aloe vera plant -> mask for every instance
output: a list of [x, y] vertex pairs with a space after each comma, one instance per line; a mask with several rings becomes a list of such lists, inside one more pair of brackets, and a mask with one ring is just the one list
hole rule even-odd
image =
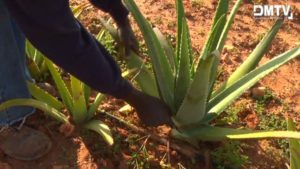
[[[58, 99], [42, 89], [32, 82], [28, 82], [28, 87], [33, 97], [37, 99], [18, 99], [10, 100], [5, 102], [0, 105], [0, 111], [9, 108], [13, 106], [31, 106], [41, 110], [52, 117], [61, 122], [72, 125], [79, 125], [87, 129], [92, 130], [100, 134], [109, 145], [113, 145], [113, 139], [109, 127], [104, 123], [102, 121], [93, 119], [93, 115], [94, 116], [105, 95], [98, 93], [91, 104], [89, 100], [91, 92], [91, 89], [86, 85], [73, 76], [70, 76], [70, 87], [67, 87], [67, 85], [60, 74], [56, 66], [48, 59], [44, 58], [46, 64], [49, 70], [57, 89], [62, 101], [58, 100]], [[68, 112], [68, 116], [64, 113], [62, 112]], [[68, 118], [69, 115], [72, 118]]]
[[[185, 17], [183, 4], [181, 0], [176, 0], [177, 20], [177, 42], [175, 50], [166, 40], [161, 32], [156, 28], [152, 28], [148, 21], [146, 20], [133, 0], [124, 0], [125, 4], [130, 11], [138, 25], [144, 37], [153, 70], [153, 73], [147, 73], [147, 76], [140, 74], [140, 77], [136, 79], [142, 90], [148, 94], [157, 95], [172, 109], [173, 115], [173, 121], [177, 128], [172, 130], [173, 137], [187, 141], [195, 145], [201, 140], [210, 141], [218, 141], [224, 139], [245, 139], [266, 138], [270, 137], [277, 138], [289, 138], [300, 139], [300, 133], [293, 131], [261, 131], [246, 129], [241, 129], [223, 128], [212, 125], [212, 121], [215, 119], [244, 92], [261, 79], [282, 65], [294, 58], [300, 56], [300, 46], [296, 47], [277, 56], [259, 67], [256, 66], [267, 51], [272, 41], [283, 23], [283, 19], [278, 19], [242, 65], [218, 88], [214, 91], [216, 78], [218, 73], [217, 70], [220, 58], [227, 36], [236, 14], [243, 0], [237, 0], [233, 8], [228, 16], [229, 0], [220, 0], [214, 18], [209, 35], [200, 55], [195, 57], [192, 53], [191, 40], [187, 21]], [[134, 52], [131, 52], [131, 57], [127, 58], [128, 65], [132, 68], [141, 68], [143, 64]], [[111, 25], [103, 24], [117, 41], [116, 31]], [[147, 81], [147, 86], [143, 85]]]
[[41, 52], [39, 52], [27, 39], [26, 42], [25, 49], [26, 55], [27, 57], [29, 62], [28, 65], [28, 69], [31, 75], [35, 80], [39, 81], [43, 79], [46, 74], [46, 73], [48, 69], [45, 63], [44, 56]]

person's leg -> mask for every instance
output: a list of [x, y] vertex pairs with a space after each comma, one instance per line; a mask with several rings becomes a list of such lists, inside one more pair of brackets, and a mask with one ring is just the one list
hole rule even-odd
[[[3, 0], [0, 0], [0, 73], [0, 104], [5, 101], [16, 98], [31, 98], [30, 94], [27, 88], [26, 81], [31, 79], [28, 73], [26, 73], [25, 56], [25, 39], [18, 27], [12, 20], [8, 13]], [[36, 130], [21, 125], [16, 128], [12, 126], [19, 121], [25, 120], [25, 118], [33, 113], [35, 109], [28, 107], [15, 107], [4, 111], [0, 111], [0, 149], [9, 156], [17, 159], [26, 160], [31, 160], [39, 158], [48, 152], [51, 147], [51, 142], [46, 135]]]
[[[24, 51], [25, 39], [21, 32], [11, 19], [6, 8], [5, 9], [4, 1], [0, 0], [0, 65], [0, 103], [11, 99], [18, 98], [30, 98], [30, 94], [27, 88], [26, 83], [26, 77], [25, 68], [26, 70], [25, 61], [25, 55]], [[34, 109], [29, 107], [16, 107], [5, 111], [0, 112], [0, 126], [6, 125], [10, 125], [18, 121], [22, 120], [29, 115], [33, 113]]]

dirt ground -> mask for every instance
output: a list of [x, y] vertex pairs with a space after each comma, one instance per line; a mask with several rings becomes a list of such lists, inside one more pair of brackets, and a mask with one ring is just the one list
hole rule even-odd
[[[49, 154], [38, 160], [30, 162], [19, 161], [9, 158], [0, 151], [0, 169], [71, 169], [75, 168], [84, 169], [105, 169], [150, 168], [215, 168], [215, 166], [206, 164], [213, 162], [209, 157], [205, 158], [193, 159], [165, 145], [149, 139], [148, 135], [135, 132], [117, 121], [102, 114], [97, 117], [105, 121], [112, 128], [115, 139], [115, 146], [109, 147], [105, 144], [100, 136], [90, 132], [79, 130], [70, 137], [63, 136], [59, 131], [59, 124], [41, 113], [38, 113], [28, 119], [27, 124], [44, 132], [53, 140], [53, 148]], [[275, 20], [267, 19], [253, 19], [253, 5], [249, 0], [245, 0], [237, 15], [226, 42], [226, 48], [222, 54], [221, 67], [223, 74], [219, 80], [226, 79], [243, 61], [251, 52], [264, 34], [273, 24]], [[282, 117], [291, 116], [300, 123], [300, 58], [293, 60], [262, 80], [256, 87], [261, 86], [265, 87], [272, 92], [273, 97], [281, 102], [271, 101], [265, 104], [266, 120], [271, 116]], [[184, 0], [186, 15], [190, 29], [194, 53], [200, 52], [209, 31], [216, 5], [216, 0], [207, 1], [201, 0]], [[241, 151], [248, 156], [250, 163], [240, 168], [248, 169], [278, 169], [287, 168], [286, 164], [288, 160], [281, 156], [279, 147], [271, 140], [262, 140], [258, 141], [242, 141], [246, 146]], [[176, 38], [176, 16], [174, 0], [135, 0], [143, 13], [151, 22], [153, 26], [158, 27], [166, 36]], [[300, 44], [300, 0], [287, 0], [286, 3], [293, 6], [294, 20], [286, 21], [273, 43], [269, 51], [260, 64], [295, 46]], [[238, 114], [238, 125], [258, 129], [262, 128], [260, 124], [264, 120], [255, 107], [256, 103], [247, 93], [234, 105], [242, 105], [246, 108]], [[133, 109], [124, 114], [117, 111], [126, 103], [110, 98], [105, 101], [101, 108], [141, 128], [145, 128], [139, 121]], [[96, 19], [104, 14], [90, 7], [81, 18], [82, 23], [93, 33], [98, 33], [100, 26]], [[163, 126], [156, 128], [147, 128], [148, 133], [154, 133], [169, 140], [167, 136], [170, 128]], [[72, 0], [74, 5], [86, 2], [85, 0]], [[220, 145], [207, 143], [208, 150]], [[277, 4], [283, 1], [269, 0], [268, 4]], [[137, 26], [133, 24], [138, 36], [140, 37]]]

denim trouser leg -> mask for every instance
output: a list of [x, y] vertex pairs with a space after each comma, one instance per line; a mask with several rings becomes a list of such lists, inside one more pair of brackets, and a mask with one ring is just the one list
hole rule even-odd
[[[23, 35], [15, 24], [11, 19], [5, 6], [3, 0], [0, 0], [0, 103], [6, 101], [10, 99], [19, 98], [30, 98], [30, 94], [27, 88], [26, 83], [26, 79], [29, 79], [28, 75], [26, 71], [25, 58], [25, 52], [24, 48], [25, 44], [25, 39]], [[4, 111], [0, 112], [0, 126], [13, 124], [15, 122], [23, 119], [32, 113], [34, 109], [29, 107], [15, 107]]]

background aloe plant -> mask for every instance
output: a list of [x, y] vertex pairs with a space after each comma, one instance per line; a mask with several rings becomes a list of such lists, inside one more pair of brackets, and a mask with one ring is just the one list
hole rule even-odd
[[[153, 74], [148, 72], [147, 76], [140, 75], [140, 78], [136, 79], [142, 90], [147, 93], [156, 96], [158, 94], [161, 99], [169, 105], [173, 113], [173, 120], [177, 128], [172, 130], [173, 136], [187, 141], [196, 145], [199, 140], [212, 141], [227, 139], [247, 139], [273, 137], [283, 137], [300, 139], [300, 133], [293, 131], [258, 131], [246, 129], [239, 129], [223, 128], [211, 125], [211, 122], [216, 118], [245, 91], [261, 79], [283, 64], [300, 55], [300, 47], [296, 47], [277, 56], [259, 67], [256, 66], [267, 51], [272, 41], [283, 23], [283, 19], [278, 19], [249, 56], [243, 63], [220, 87], [215, 90], [215, 82], [218, 74], [217, 70], [221, 54], [229, 31], [242, 0], [237, 0], [228, 17], [229, 0], [220, 0], [215, 15], [208, 38], [199, 57], [194, 55], [193, 57], [188, 25], [185, 17], [184, 8], [181, 0], [176, 0], [177, 20], [177, 42], [174, 50], [170, 44], [163, 35], [157, 28], [152, 28], [142, 14], [133, 0], [124, 0], [124, 2], [136, 21], [144, 37], [153, 70]], [[143, 64], [133, 51], [132, 56], [127, 58], [128, 66], [137, 68], [141, 68]], [[117, 41], [116, 31], [111, 25], [103, 24]], [[150, 82], [147, 86], [143, 85], [145, 81]]]
[[35, 81], [40, 81], [44, 79], [47, 74], [48, 69], [44, 59], [44, 55], [40, 52], [27, 40], [26, 39], [25, 52], [26, 50], [26, 55], [28, 59], [28, 69], [33, 79], [37, 80]]
[[0, 110], [4, 110], [13, 106], [31, 106], [41, 110], [52, 117], [61, 122], [72, 125], [78, 125], [84, 128], [95, 131], [100, 134], [109, 145], [113, 145], [113, 139], [109, 127], [101, 121], [92, 119], [94, 116], [105, 95], [98, 93], [96, 96], [94, 101], [91, 104], [89, 100], [91, 93], [91, 89], [86, 85], [73, 76], [70, 76], [70, 84], [68, 88], [67, 85], [60, 74], [58, 68], [48, 59], [44, 58], [46, 64], [49, 70], [57, 89], [59, 94], [62, 101], [59, 101], [58, 99], [42, 89], [32, 82], [28, 82], [28, 87], [33, 97], [37, 99], [20, 99], [10, 100], [1, 104], [0, 106]]

